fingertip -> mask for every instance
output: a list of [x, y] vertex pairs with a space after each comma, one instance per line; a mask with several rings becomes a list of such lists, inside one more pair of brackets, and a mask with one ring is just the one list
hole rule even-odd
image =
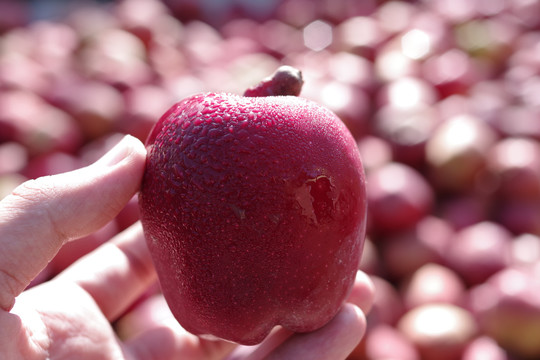
[[110, 167], [125, 163], [136, 163], [143, 164], [145, 160], [146, 152], [144, 145], [140, 140], [130, 135], [125, 135], [116, 145], [93, 164], [90, 166], [99, 167]]
[[337, 321], [342, 323], [340, 326], [344, 329], [348, 329], [353, 338], [351, 342], [356, 346], [364, 336], [366, 330], [367, 324], [365, 313], [357, 305], [349, 303], [345, 303], [340, 312], [336, 315]]
[[273, 350], [266, 359], [308, 359], [312, 360], [323, 359], [345, 359], [356, 347], [359, 344], [365, 333], [367, 325], [365, 315], [358, 306], [350, 303], [345, 303], [333, 319], [323, 327], [310, 333], [294, 334]]
[[373, 305], [375, 293], [375, 287], [370, 277], [366, 273], [362, 271], [358, 271], [356, 275], [355, 281], [352, 289], [348, 297], [347, 301], [357, 306], [367, 315], [371, 309]]

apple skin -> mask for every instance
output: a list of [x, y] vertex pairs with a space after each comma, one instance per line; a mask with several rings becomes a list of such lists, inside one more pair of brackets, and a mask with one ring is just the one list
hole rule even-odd
[[324, 325], [335, 315], [351, 290], [357, 271], [365, 235], [367, 205], [364, 173], [355, 140], [342, 122], [330, 111], [311, 101], [293, 96], [245, 97], [229, 94], [208, 93], [195, 95], [178, 103], [162, 116], [147, 140], [147, 162], [139, 199], [142, 225], [166, 300], [179, 323], [191, 333], [220, 338], [246, 345], [260, 343], [275, 325], [281, 325], [295, 332], [312, 331]]

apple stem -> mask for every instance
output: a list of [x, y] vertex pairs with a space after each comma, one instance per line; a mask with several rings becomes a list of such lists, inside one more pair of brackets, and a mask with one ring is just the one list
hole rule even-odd
[[303, 80], [301, 71], [291, 66], [284, 65], [279, 67], [272, 75], [264, 79], [256, 85], [248, 89], [244, 92], [244, 96], [249, 97], [282, 96], [299, 96], [303, 84]]

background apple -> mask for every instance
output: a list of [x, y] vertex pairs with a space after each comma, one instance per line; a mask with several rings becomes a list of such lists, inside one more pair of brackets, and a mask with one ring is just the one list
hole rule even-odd
[[540, 271], [540, 266], [536, 263], [523, 266], [509, 267], [497, 273], [486, 282], [473, 288], [470, 293], [470, 307], [477, 317], [481, 328], [486, 334], [496, 340], [500, 346], [519, 357], [526, 359], [532, 359], [540, 356], [540, 346], [537, 340], [540, 333], [540, 298], [537, 291], [540, 281], [538, 275]]
[[422, 359], [429, 360], [460, 360], [467, 345], [473, 339], [477, 332], [477, 326], [475, 320], [470, 312], [460, 307], [445, 303], [429, 303], [414, 308], [408, 311], [400, 320], [397, 326], [399, 330], [403, 332], [408, 339], [416, 345], [420, 353]]

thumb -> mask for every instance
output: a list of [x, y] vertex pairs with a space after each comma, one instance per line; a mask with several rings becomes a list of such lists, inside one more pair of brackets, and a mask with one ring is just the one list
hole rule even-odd
[[21, 293], [29, 283], [47, 264], [66, 241], [86, 235], [98, 229], [112, 219], [139, 189], [145, 162], [145, 150], [143, 144], [134, 137], [126, 136], [122, 141], [95, 163], [84, 168], [57, 175], [43, 177], [25, 182], [0, 202], [0, 279], [0, 309], [8, 310], [13, 306], [15, 297]]

